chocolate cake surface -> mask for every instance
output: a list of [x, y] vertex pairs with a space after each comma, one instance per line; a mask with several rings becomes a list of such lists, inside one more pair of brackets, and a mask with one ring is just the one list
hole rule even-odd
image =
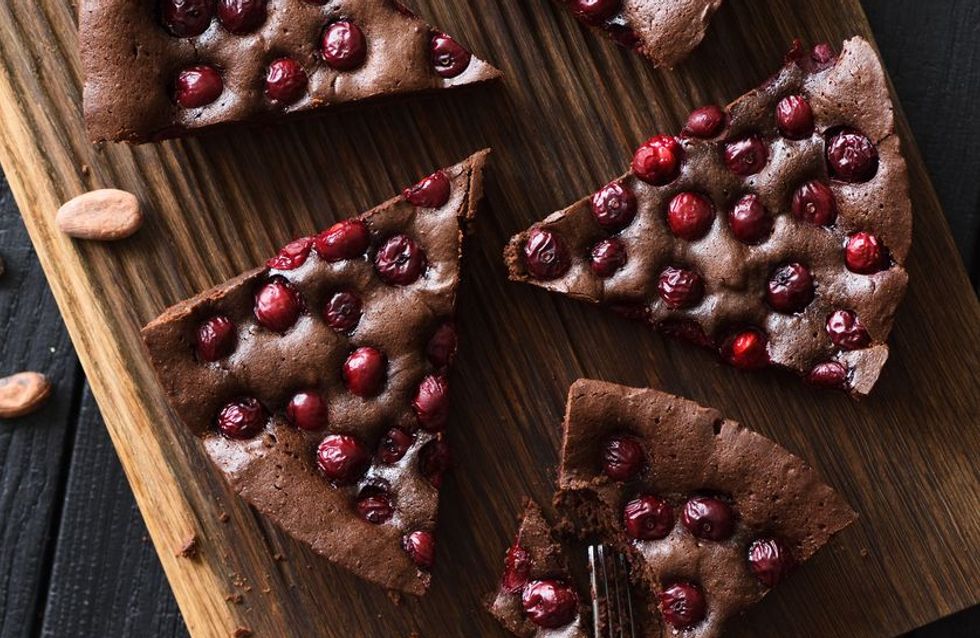
[[635, 580], [646, 589], [653, 602], [653, 616], [661, 618], [660, 636], [682, 635], [700, 638], [719, 636], [726, 621], [763, 597], [796, 566], [804, 562], [857, 517], [848, 504], [803, 461], [770, 440], [691, 401], [652, 389], [635, 389], [599, 381], [579, 380], [571, 386], [567, 403], [556, 500], [578, 534], [602, 539], [630, 556]]
[[562, 545], [555, 530], [546, 520], [540, 506], [529, 501], [524, 510], [518, 531], [505, 556], [504, 572], [498, 590], [488, 603], [488, 609], [508, 631], [523, 638], [589, 638], [584, 619], [586, 601], [577, 589]]
[[79, 15], [82, 62], [85, 79], [83, 96], [85, 117], [91, 139], [139, 142], [169, 138], [230, 122], [275, 120], [285, 115], [398, 94], [437, 90], [497, 79], [500, 71], [472, 55], [455, 40], [420, 19], [394, 0], [82, 0]]
[[680, 136], [657, 135], [635, 152], [631, 170], [590, 196], [550, 216], [513, 238], [504, 253], [511, 278], [604, 306], [719, 352], [725, 361], [746, 370], [773, 365], [796, 372], [816, 385], [843, 389], [859, 397], [871, 391], [889, 354], [887, 340], [908, 279], [904, 264], [910, 247], [912, 217], [906, 166], [894, 128], [893, 109], [881, 63], [869, 42], [857, 37], [846, 42], [839, 57], [825, 44], [806, 55], [796, 46], [782, 71], [724, 109], [712, 106], [695, 110]]
[[443, 434], [449, 417], [449, 374], [457, 342], [453, 321], [464, 226], [473, 218], [482, 195], [482, 174], [488, 151], [483, 151], [452, 167], [436, 172], [398, 197], [316, 235], [293, 241], [267, 264], [170, 308], [141, 332], [163, 388], [178, 417], [202, 440], [207, 453], [236, 491], [283, 529], [329, 559], [364, 578], [394, 590], [421, 595], [428, 587], [433, 559], [439, 487], [451, 457]]
[[560, 4], [564, 5], [583, 23], [601, 30], [620, 45], [635, 50], [649, 59], [657, 66], [671, 67], [688, 55], [703, 39], [711, 19], [723, 0], [555, 0]]

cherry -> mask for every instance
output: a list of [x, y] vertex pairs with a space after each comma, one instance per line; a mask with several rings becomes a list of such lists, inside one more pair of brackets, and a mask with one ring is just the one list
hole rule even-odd
[[435, 538], [432, 532], [418, 530], [410, 533], [402, 538], [402, 546], [416, 565], [425, 570], [431, 570], [434, 564]]
[[390, 465], [400, 461], [414, 442], [413, 435], [400, 428], [395, 427], [390, 429], [382, 438], [379, 446], [377, 456], [382, 463]]
[[810, 270], [804, 265], [795, 262], [783, 265], [776, 269], [768, 281], [767, 292], [767, 302], [771, 307], [779, 312], [789, 314], [801, 311], [813, 300], [815, 287]]
[[873, 143], [864, 135], [856, 130], [844, 128], [829, 136], [826, 151], [826, 158], [831, 176], [837, 179], [847, 182], [866, 182], [876, 175], [879, 160], [878, 153]]
[[274, 277], [255, 293], [254, 314], [260, 325], [275, 332], [284, 333], [296, 323], [302, 309], [302, 303], [298, 293], [291, 283], [280, 277]]
[[431, 364], [439, 368], [443, 368], [450, 365], [455, 357], [457, 346], [457, 334], [454, 325], [450, 322], [446, 322], [438, 327], [428, 343], [426, 349], [426, 354], [428, 359]]
[[804, 97], [797, 95], [792, 95], [782, 99], [776, 106], [776, 116], [777, 124], [782, 134], [789, 139], [798, 140], [807, 137], [813, 133], [814, 127], [814, 119], [811, 107]]
[[337, 223], [321, 233], [314, 239], [314, 247], [320, 256], [330, 262], [356, 258], [364, 254], [370, 244], [370, 234], [366, 224], [362, 221], [357, 219], [349, 219]]
[[218, 315], [208, 319], [199, 325], [196, 334], [196, 354], [202, 360], [208, 362], [214, 362], [230, 354], [234, 349], [237, 333], [235, 325], [227, 316]]
[[419, 423], [422, 428], [432, 432], [441, 431], [445, 426], [448, 419], [450, 406], [448, 380], [442, 375], [428, 375], [422, 381], [412, 402], [412, 406], [416, 414]]
[[627, 262], [627, 253], [625, 245], [619, 238], [613, 237], [602, 240], [593, 246], [590, 256], [590, 267], [597, 276], [604, 278], [610, 277]]
[[775, 586], [795, 567], [796, 562], [789, 548], [779, 540], [772, 538], [761, 538], [754, 541], [749, 547], [748, 556], [749, 568], [759, 581], [766, 587], [771, 588]]
[[532, 560], [528, 551], [515, 542], [508, 550], [505, 559], [505, 568], [501, 585], [502, 589], [510, 593], [515, 593], [523, 589], [529, 581], [529, 577], [532, 564]]
[[322, 314], [324, 320], [330, 328], [339, 333], [350, 333], [358, 324], [362, 315], [362, 302], [356, 294], [348, 291], [341, 291], [333, 294], [324, 306]]
[[295, 269], [302, 265], [307, 259], [313, 243], [313, 238], [307, 237], [294, 240], [282, 248], [277, 255], [266, 262], [266, 267], [272, 269], [285, 271]]
[[722, 346], [721, 353], [724, 360], [735, 367], [747, 370], [753, 370], [765, 367], [770, 363], [767, 348], [767, 337], [760, 329], [752, 327], [741, 330], [730, 336]]
[[816, 364], [808, 374], [806, 378], [810, 384], [820, 387], [841, 389], [845, 387], [847, 382], [848, 372], [847, 368], [842, 364], [835, 361]]
[[862, 231], [853, 234], [848, 238], [845, 250], [845, 261], [849, 270], [861, 274], [872, 274], [881, 270], [886, 266], [885, 250], [875, 235]]
[[569, 6], [574, 15], [581, 20], [586, 23], [593, 26], [599, 26], [608, 19], [614, 16], [621, 8], [622, 0], [569, 0]]
[[448, 444], [439, 438], [428, 443], [419, 453], [419, 467], [421, 475], [437, 488], [441, 486], [445, 472], [449, 470], [452, 464], [452, 455]]
[[608, 184], [594, 194], [591, 201], [592, 211], [595, 218], [599, 225], [608, 230], [618, 230], [630, 224], [636, 215], [637, 203], [634, 195], [630, 189], [621, 182], [615, 181]]
[[452, 38], [444, 33], [436, 33], [432, 38], [430, 45], [430, 54], [432, 65], [439, 76], [445, 78], [454, 78], [464, 72], [470, 64], [473, 55]]
[[703, 299], [704, 289], [703, 282], [700, 276], [692, 270], [667, 266], [661, 273], [658, 280], [658, 291], [661, 298], [670, 309], [677, 309], [695, 305]]
[[649, 541], [665, 538], [670, 532], [674, 524], [674, 515], [671, 506], [665, 501], [655, 496], [647, 495], [637, 497], [626, 504], [623, 513], [623, 519], [627, 534], [633, 539]]
[[814, 180], [805, 183], [795, 191], [792, 201], [792, 212], [799, 219], [817, 225], [830, 225], [836, 220], [837, 210], [835, 198], [830, 188], [822, 182]]
[[734, 236], [740, 241], [747, 244], [755, 244], [760, 242], [770, 234], [772, 227], [772, 220], [758, 195], [754, 194], [746, 194], [740, 198], [728, 213], [728, 222]]
[[175, 96], [176, 101], [181, 107], [189, 109], [203, 107], [214, 102], [223, 93], [223, 81], [220, 74], [214, 67], [205, 65], [197, 65], [186, 69], [180, 72], [176, 81]]
[[826, 329], [834, 345], [847, 350], [855, 350], [865, 348], [870, 345], [870, 336], [866, 329], [855, 313], [847, 310], [837, 310], [829, 316], [827, 320]]
[[629, 26], [628, 19], [621, 13], [613, 16], [602, 25], [606, 32], [613, 41], [619, 45], [628, 49], [633, 49], [637, 48], [641, 41], [639, 35]]
[[659, 135], [651, 138], [635, 151], [632, 162], [632, 171], [643, 181], [656, 185], [664, 185], [674, 180], [680, 173], [682, 150], [681, 146], [673, 136]]
[[286, 411], [287, 418], [293, 425], [302, 430], [309, 431], [318, 431], [324, 429], [328, 424], [328, 409], [326, 401], [317, 393], [304, 391], [294, 395], [287, 406]]
[[746, 177], [757, 173], [763, 169], [768, 159], [768, 150], [764, 142], [756, 135], [751, 135], [725, 143], [724, 160], [729, 170], [739, 176]]
[[817, 43], [812, 49], [810, 58], [813, 64], [813, 72], [822, 70], [832, 65], [836, 57], [832, 47], [827, 43]]
[[414, 206], [426, 208], [440, 208], [448, 202], [450, 195], [450, 182], [448, 176], [441, 170], [428, 176], [410, 188], [405, 189], [403, 195]]
[[628, 435], [613, 435], [606, 440], [603, 447], [601, 460], [605, 474], [613, 480], [624, 482], [630, 480], [639, 474], [645, 464], [645, 456], [642, 446], [636, 438]]
[[208, 29], [213, 15], [213, 0], [162, 0], [161, 5], [161, 19], [166, 29], [174, 36], [180, 38], [193, 37], [199, 35]]
[[381, 488], [364, 488], [355, 505], [356, 510], [359, 516], [367, 522], [377, 525], [382, 524], [390, 519], [394, 513], [394, 506], [390, 494], [385, 490]]
[[379, 393], [385, 381], [387, 364], [385, 356], [375, 348], [369, 347], [359, 347], [344, 362], [342, 375], [346, 388], [355, 395], [364, 398], [372, 397]]
[[735, 513], [729, 504], [720, 499], [712, 497], [693, 497], [686, 502], [682, 512], [681, 519], [684, 526], [695, 536], [702, 539], [714, 541], [722, 541], [731, 537], [734, 531], [735, 523]]
[[707, 105], [694, 110], [689, 116], [686, 124], [683, 130], [684, 133], [693, 137], [705, 139], [713, 138], [720, 134], [724, 127], [726, 120], [726, 116], [723, 110], [717, 105]]
[[554, 233], [548, 230], [536, 227], [529, 232], [523, 251], [528, 272], [536, 279], [543, 280], [552, 280], [563, 276], [570, 267], [570, 263], [568, 251], [562, 239]]
[[237, 35], [249, 33], [261, 25], [266, 20], [266, 0], [218, 0], [218, 17], [223, 26], [230, 32]]
[[704, 595], [698, 587], [689, 583], [679, 582], [671, 585], [658, 594], [660, 610], [666, 622], [676, 629], [686, 629], [692, 627], [702, 621], [706, 614], [706, 604]]
[[408, 285], [416, 281], [422, 273], [426, 265], [426, 257], [424, 252], [414, 240], [405, 235], [395, 235], [387, 240], [378, 250], [375, 256], [375, 269], [382, 281], [390, 285]]
[[217, 420], [218, 428], [225, 437], [233, 439], [247, 439], [256, 435], [263, 427], [268, 417], [266, 410], [258, 400], [252, 397], [244, 397], [227, 403], [220, 411]]
[[299, 62], [291, 58], [281, 58], [272, 62], [267, 69], [265, 84], [265, 94], [271, 101], [281, 105], [288, 105], [296, 102], [306, 93], [308, 82], [307, 74]]
[[674, 196], [668, 205], [667, 222], [673, 234], [685, 240], [692, 241], [702, 238], [709, 230], [714, 219], [714, 211], [712, 203], [705, 196], [690, 192], [683, 192]]
[[320, 52], [327, 65], [336, 70], [349, 71], [360, 67], [366, 58], [367, 46], [365, 37], [361, 29], [351, 21], [341, 20], [327, 26], [322, 36]]
[[357, 480], [366, 468], [370, 458], [368, 451], [358, 439], [351, 435], [339, 434], [331, 434], [324, 438], [317, 448], [317, 464], [321, 472], [330, 480], [339, 485], [345, 485], [350, 484]]
[[574, 620], [578, 612], [579, 603], [577, 595], [570, 586], [561, 581], [555, 580], [537, 580], [529, 583], [524, 589], [522, 596], [522, 606], [526, 615], [534, 624], [547, 629], [556, 629], [569, 624]]

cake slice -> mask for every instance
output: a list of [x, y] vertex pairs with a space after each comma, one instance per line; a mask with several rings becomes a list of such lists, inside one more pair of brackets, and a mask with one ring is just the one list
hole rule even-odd
[[630, 388], [598, 381], [578, 380], [571, 387], [567, 403], [556, 500], [580, 535], [599, 537], [630, 556], [633, 578], [647, 591], [654, 616], [661, 618], [661, 630], [650, 635], [708, 638], [720, 635], [725, 623], [761, 598], [856, 518], [856, 514], [806, 463], [766, 438], [722, 417], [720, 412], [656, 390]]
[[439, 487], [451, 456], [443, 434], [449, 415], [449, 373], [456, 347], [454, 313], [464, 226], [474, 215], [482, 195], [482, 173], [488, 151], [483, 151], [452, 167], [438, 171], [399, 196], [358, 217], [337, 223], [318, 235], [294, 240], [266, 264], [169, 309], [142, 330], [151, 360], [172, 407], [187, 427], [201, 438], [207, 454], [237, 492], [280, 527], [322, 555], [363, 578], [393, 590], [420, 595], [428, 588], [433, 558]]
[[523, 638], [589, 638], [585, 628], [583, 598], [579, 593], [565, 557], [565, 550], [552, 526], [546, 521], [540, 507], [535, 502], [527, 502], [518, 532], [505, 557], [504, 571], [499, 588], [488, 604], [488, 609], [508, 631]]
[[582, 22], [603, 31], [618, 44], [635, 50], [649, 59], [657, 66], [671, 67], [680, 61], [696, 48], [703, 38], [713, 15], [722, 4], [722, 0], [555, 0], [566, 7]]
[[844, 389], [859, 397], [872, 389], [888, 356], [887, 339], [908, 280], [904, 264], [911, 242], [911, 207], [906, 166], [894, 128], [893, 109], [881, 63], [868, 41], [853, 37], [837, 58], [826, 44], [806, 54], [795, 46], [786, 65], [769, 81], [723, 109], [711, 106], [694, 111], [680, 136], [657, 135], [636, 150], [630, 172], [513, 238], [504, 253], [511, 278], [604, 306], [720, 352], [724, 361], [746, 370], [773, 365], [796, 372], [816, 385]]
[[85, 118], [91, 139], [139, 142], [169, 138], [231, 122], [276, 120], [282, 116], [400, 94], [439, 90], [499, 78], [499, 71], [471, 54], [453, 38], [424, 22], [395, 0], [296, 0], [273, 2], [266, 0], [161, 0], [152, 2], [127, 0], [81, 0], [79, 23], [82, 64], [85, 77], [83, 96]]

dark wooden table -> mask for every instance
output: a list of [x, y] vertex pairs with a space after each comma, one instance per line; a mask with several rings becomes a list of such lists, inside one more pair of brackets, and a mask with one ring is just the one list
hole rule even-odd
[[[46, 372], [56, 385], [56, 393], [43, 411], [0, 429], [0, 638], [19, 636], [183, 636], [187, 633], [138, 512], [5, 181], [0, 181], [0, 257], [7, 263], [0, 284], [0, 376], [27, 369]], [[886, 63], [927, 164], [963, 258], [975, 284], [980, 281], [980, 256], [977, 249], [980, 220], [980, 129], [975, 114], [980, 94], [980, 4], [975, 0], [863, 0]], [[915, 638], [980, 635], [980, 608], [976, 608], [912, 633]]]

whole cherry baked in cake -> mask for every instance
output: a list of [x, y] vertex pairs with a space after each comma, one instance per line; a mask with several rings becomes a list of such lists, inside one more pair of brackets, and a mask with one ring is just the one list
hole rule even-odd
[[81, 0], [79, 22], [84, 84], [84, 114], [91, 139], [139, 142], [173, 137], [221, 124], [240, 121], [269, 121], [290, 114], [399, 94], [439, 90], [499, 78], [499, 71], [471, 54], [459, 41], [424, 22], [396, 0], [111, 0]]
[[597, 381], [579, 380], [571, 386], [567, 403], [556, 501], [578, 535], [596, 537], [626, 553], [632, 564], [633, 580], [646, 590], [653, 617], [660, 619], [661, 628], [650, 627], [645, 635], [708, 638], [720, 635], [725, 622], [762, 598], [800, 564], [856, 519], [856, 514], [806, 463], [766, 438], [691, 401], [651, 389], [635, 389]]
[[142, 333], [158, 377], [178, 417], [202, 439], [207, 454], [237, 492], [279, 526], [318, 553], [358, 575], [390, 589], [419, 595], [427, 590], [434, 558], [439, 487], [452, 458], [444, 434], [449, 418], [449, 375], [457, 344], [454, 316], [464, 225], [473, 218], [482, 195], [482, 174], [488, 151], [483, 151], [452, 167], [437, 171], [401, 195], [359, 216], [338, 223], [319, 234], [291, 242], [263, 268], [255, 269], [171, 308], [144, 328]]
[[796, 372], [815, 385], [866, 395], [877, 381], [889, 353], [887, 339], [909, 278], [903, 265], [910, 249], [912, 220], [907, 171], [894, 128], [893, 109], [880, 60], [867, 40], [852, 38], [837, 57], [826, 44], [805, 53], [796, 45], [782, 71], [724, 109], [710, 105], [694, 111], [681, 135], [657, 135], [636, 150], [630, 171], [581, 201], [550, 216], [512, 239], [504, 254], [512, 278], [595, 303], [717, 351], [730, 365], [749, 370], [773, 365]]
[[564, 5], [582, 22], [604, 32], [613, 40], [624, 47], [636, 50], [657, 65], [670, 67], [682, 60], [701, 42], [713, 15], [722, 4], [722, 0], [555, 0], [560, 4]]

